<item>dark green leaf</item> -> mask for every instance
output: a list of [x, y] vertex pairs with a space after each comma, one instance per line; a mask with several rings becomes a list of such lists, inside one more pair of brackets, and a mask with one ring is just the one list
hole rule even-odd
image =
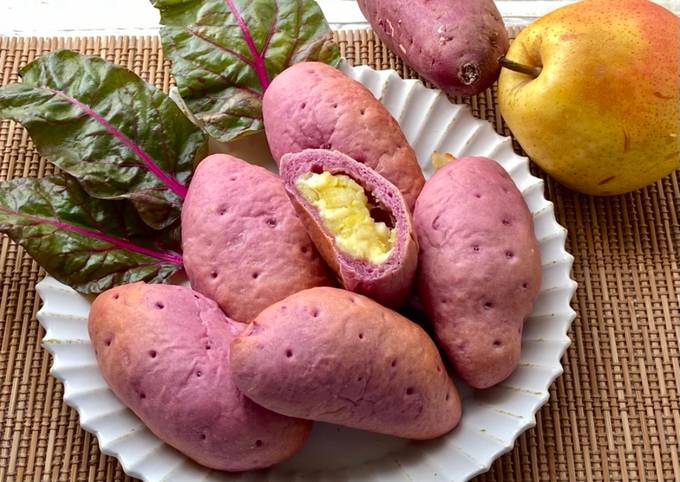
[[157, 229], [170, 225], [177, 220], [198, 149], [205, 143], [205, 135], [189, 121], [169, 97], [131, 72], [97, 57], [84, 56], [68, 50], [60, 50], [41, 57], [20, 70], [23, 83], [0, 87], [0, 118], [10, 118], [22, 123], [28, 130], [41, 154], [77, 179], [90, 196], [105, 199], [129, 199], [147, 224]]
[[82, 293], [98, 293], [116, 285], [144, 280], [148, 282], [163, 282], [182, 267], [182, 258], [175, 250], [178, 246], [177, 227], [173, 225], [162, 231], [150, 229], [128, 202], [96, 199], [88, 196], [76, 180], [67, 175], [39, 179], [21, 178], [0, 183], [0, 230], [22, 246], [48, 273]]
[[224, 142], [262, 129], [261, 110], [262, 95], [272, 78], [293, 63], [315, 60], [335, 65], [339, 62], [339, 49], [330, 39], [330, 30], [315, 0], [150, 0], [161, 13], [161, 37], [165, 54], [173, 61], [173, 73], [180, 93], [188, 108], [210, 135]]

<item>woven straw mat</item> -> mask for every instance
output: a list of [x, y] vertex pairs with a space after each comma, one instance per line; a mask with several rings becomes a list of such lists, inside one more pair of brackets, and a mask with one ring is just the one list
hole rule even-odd
[[[679, 218], [680, 193], [677, 172], [643, 190], [619, 197], [597, 198], [576, 194], [546, 178], [546, 196], [555, 203], [557, 220], [569, 230], [567, 250], [575, 256], [573, 275], [579, 285], [573, 304], [578, 314], [569, 334], [573, 341], [563, 360], [564, 374], [552, 385], [549, 402], [539, 411], [536, 427], [521, 435], [512, 451], [498, 460], [478, 481], [680, 481], [678, 438], [680, 431], [679, 357], [680, 323], [680, 227]], [[40, 303], [33, 286], [44, 274], [25, 252], [3, 236], [0, 245], [0, 481], [129, 481], [114, 458], [100, 454], [96, 439], [79, 427], [77, 412], [63, 404], [62, 385], [49, 375], [50, 357], [39, 345], [44, 333], [35, 318]], [[128, 67], [166, 91], [171, 84], [170, 70], [157, 38], [111, 37], [107, 38], [0, 39], [0, 85], [16, 81], [19, 68], [43, 53], [62, 46], [98, 56]], [[9, 121], [0, 123], [0, 180], [48, 174], [52, 168], [38, 155], [23, 127]], [[351, 63], [396, 69], [403, 77], [414, 77], [369, 31], [347, 31], [335, 33], [343, 54]], [[489, 120], [501, 134], [510, 135], [495, 106], [495, 91], [469, 99], [456, 99], [470, 104], [475, 116]], [[534, 167], [534, 172], [547, 178]]]

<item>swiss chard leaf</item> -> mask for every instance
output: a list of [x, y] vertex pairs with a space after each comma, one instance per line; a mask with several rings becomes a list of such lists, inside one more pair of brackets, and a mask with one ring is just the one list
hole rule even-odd
[[175, 251], [179, 244], [177, 227], [173, 225], [163, 230], [154, 230], [146, 225], [128, 202], [103, 200], [90, 197], [75, 179], [65, 174], [40, 179], [20, 178], [0, 183], [0, 230], [22, 246], [51, 275], [82, 293], [98, 293], [116, 285], [139, 281], [162, 282], [182, 268], [182, 257]]
[[224, 142], [262, 130], [261, 107], [262, 96], [272, 78], [293, 63], [314, 60], [336, 65], [340, 59], [338, 47], [330, 40], [330, 30], [320, 9], [314, 0], [150, 0], [161, 13], [161, 38], [165, 54], [173, 63], [172, 71], [185, 104], [212, 137]]
[[192, 124], [169, 97], [128, 70], [97, 57], [85, 56], [69, 50], [59, 50], [42, 56], [19, 71], [24, 82], [0, 87], [0, 118], [8, 118], [20, 122], [27, 128], [40, 153], [63, 170], [76, 177], [88, 194], [101, 199], [129, 199], [147, 224], [159, 230], [175, 222], [192, 173], [194, 158], [205, 143], [205, 134]]

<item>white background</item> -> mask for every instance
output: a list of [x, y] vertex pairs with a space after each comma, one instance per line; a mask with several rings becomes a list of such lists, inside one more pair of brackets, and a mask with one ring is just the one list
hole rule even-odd
[[[157, 30], [158, 15], [149, 0], [0, 0], [0, 35], [38, 36], [114, 35], [154, 34]], [[573, 3], [573, 0], [497, 0], [496, 4], [509, 25], [525, 24], [549, 11], [566, 4]], [[354, 0], [318, 0], [326, 16], [334, 29], [367, 27], [367, 25]], [[680, 0], [655, 0], [656, 1], [680, 15]]]

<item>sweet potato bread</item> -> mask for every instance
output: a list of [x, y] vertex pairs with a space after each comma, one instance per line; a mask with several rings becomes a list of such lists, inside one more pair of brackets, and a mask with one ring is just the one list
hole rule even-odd
[[417, 246], [410, 212], [399, 190], [374, 170], [337, 151], [311, 149], [282, 156], [280, 167], [285, 186], [310, 236], [328, 265], [334, 270], [344, 288], [368, 296], [384, 305], [395, 307], [404, 303], [409, 295], [417, 265]]
[[328, 422], [413, 439], [429, 439], [445, 434], [458, 424], [461, 413], [461, 404], [456, 388], [448, 375], [435, 345], [419, 325], [363, 296], [336, 288], [320, 287], [299, 292], [267, 308], [232, 342], [231, 361], [235, 383], [248, 397], [271, 410], [291, 416]]
[[116, 287], [99, 295], [92, 305], [89, 317], [89, 332], [102, 374], [115, 395], [136, 414], [158, 437], [201, 464], [219, 470], [238, 471], [267, 467], [286, 459], [302, 446], [312, 425], [307, 421], [285, 417], [262, 408], [243, 396], [233, 383], [229, 363], [229, 346], [234, 336], [246, 326], [228, 319], [213, 301], [190, 289], [179, 286], [136, 283]]
[[335, 68], [319, 62], [303, 62], [291, 66], [274, 79], [265, 93], [263, 101], [263, 116], [268, 143], [274, 159], [278, 162], [284, 154], [297, 152], [309, 148], [319, 148], [337, 150], [372, 168], [400, 189], [411, 211], [425, 181], [414, 152], [404, 136], [398, 124], [380, 102], [361, 84], [351, 79]]
[[208, 157], [200, 163], [195, 173], [182, 209], [182, 240], [185, 268], [193, 288], [216, 301], [228, 316], [238, 321], [247, 322], [267, 306], [299, 290], [330, 283], [327, 271], [288, 198], [281, 179], [263, 168], [224, 154], [216, 154]]
[[432, 319], [438, 340], [456, 370], [464, 381], [476, 388], [489, 387], [507, 378], [517, 366], [520, 354], [523, 323], [531, 310], [540, 286], [541, 264], [538, 243], [534, 234], [532, 216], [522, 196], [505, 170], [495, 161], [479, 157], [469, 157], [454, 161], [441, 169], [428, 181], [418, 200], [414, 214], [414, 222], [420, 245], [417, 285], [422, 305]]

